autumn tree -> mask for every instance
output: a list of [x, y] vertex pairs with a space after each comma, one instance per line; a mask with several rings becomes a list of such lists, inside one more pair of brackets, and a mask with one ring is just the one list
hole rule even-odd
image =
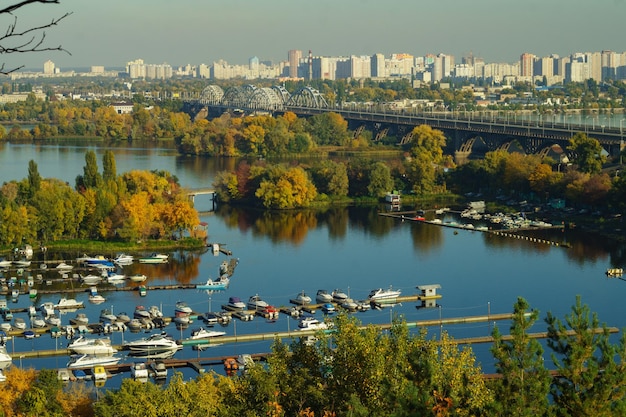
[[314, 200], [317, 195], [317, 190], [302, 167], [293, 167], [288, 169], [278, 168], [269, 173], [268, 177], [261, 181], [260, 185], [255, 194], [266, 208], [271, 208], [286, 209], [306, 207]]
[[429, 193], [435, 189], [436, 181], [436, 172], [439, 166], [443, 161], [443, 149], [446, 143], [446, 138], [442, 131], [434, 129], [427, 125], [421, 125], [414, 128], [412, 132], [412, 136], [409, 146], [409, 155], [405, 163], [407, 175], [414, 191], [419, 194]]
[[349, 184], [346, 165], [341, 162], [337, 162], [327, 159], [325, 159], [311, 167], [310, 171], [313, 183], [314, 183], [319, 193], [334, 196], [343, 197], [348, 194], [348, 186]]
[[548, 408], [548, 395], [550, 387], [551, 377], [544, 365], [543, 348], [537, 340], [530, 337], [529, 331], [538, 318], [539, 314], [537, 310], [529, 310], [529, 304], [520, 296], [514, 306], [512, 322], [510, 327], [511, 341], [505, 341], [497, 326], [492, 333], [494, 340], [491, 351], [496, 361], [496, 371], [503, 377], [494, 381], [495, 389], [495, 402], [499, 416], [526, 416], [530, 417], [546, 415]]
[[34, 160], [30, 160], [28, 167], [28, 177], [29, 193], [31, 197], [40, 189], [42, 180], [41, 176], [38, 171], [38, 166]]
[[577, 165], [579, 170], [583, 172], [592, 174], [600, 172], [604, 163], [606, 162], [606, 157], [603, 153], [603, 149], [598, 140], [587, 136], [586, 133], [578, 132], [569, 140], [569, 144], [567, 148], [569, 150], [574, 154], [573, 162]]
[[545, 320], [548, 326], [548, 335], [547, 344], [553, 350], [552, 359], [557, 371], [550, 390], [553, 402], [557, 407], [557, 415], [568, 416], [607, 416], [624, 415], [626, 411], [626, 334], [622, 333], [618, 344], [611, 343], [609, 330], [605, 324], [600, 325], [597, 315], [591, 313], [587, 305], [582, 304], [581, 297], [577, 296], [576, 301], [564, 323], [549, 312]]
[[368, 189], [369, 195], [377, 197], [382, 197], [393, 189], [393, 180], [391, 177], [391, 172], [389, 167], [383, 162], [376, 162], [369, 173], [369, 180]]
[[103, 170], [102, 177], [105, 182], [106, 183], [110, 181], [114, 181], [117, 177], [117, 173], [116, 162], [114, 153], [110, 150], [106, 150], [103, 156]]
[[348, 132], [348, 123], [341, 115], [333, 112], [325, 112], [312, 116], [309, 121], [310, 125], [310, 132], [315, 141], [319, 145], [330, 145], [345, 146], [351, 138]]

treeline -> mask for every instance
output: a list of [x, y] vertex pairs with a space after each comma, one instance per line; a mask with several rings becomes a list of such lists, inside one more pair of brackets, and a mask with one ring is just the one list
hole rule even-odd
[[344, 157], [334, 161], [330, 159], [322, 159], [316, 162], [287, 165], [281, 164], [271, 164], [264, 161], [257, 161], [251, 164], [245, 161], [240, 163], [234, 172], [221, 172], [214, 182], [220, 201], [263, 205], [264, 207], [282, 209], [308, 207], [315, 201], [340, 201], [344, 199], [379, 198], [395, 189], [422, 195], [430, 193], [445, 193], [446, 189], [443, 174], [443, 166], [453, 166], [451, 158], [443, 155], [445, 137], [442, 132], [433, 129], [423, 124], [413, 130], [411, 143], [407, 145], [404, 158], [394, 160], [389, 163], [356, 157], [352, 158], [346, 162]]
[[85, 156], [84, 173], [77, 176], [74, 187], [57, 179], [45, 179], [39, 174], [37, 164], [31, 160], [28, 167], [28, 178], [6, 182], [0, 188], [0, 242], [2, 246], [20, 245], [24, 242], [49, 242], [64, 239], [120, 240], [125, 241], [153, 238], [169, 238], [174, 235], [181, 236], [184, 231], [190, 230], [199, 223], [198, 214], [176, 178], [166, 171], [143, 171], [135, 170], [117, 175], [114, 153], [107, 150], [103, 156], [103, 170], [99, 171], [94, 151], [88, 151]]
[[425, 329], [412, 334], [400, 317], [395, 317], [392, 328], [384, 332], [373, 326], [362, 326], [354, 317], [339, 315], [334, 321], [334, 333], [319, 332], [313, 340], [306, 337], [293, 339], [288, 344], [276, 339], [266, 363], [248, 365], [244, 371], [231, 377], [205, 372], [193, 380], [185, 381], [180, 374], [173, 375], [166, 387], [125, 378], [119, 389], [109, 390], [95, 398], [82, 381], [63, 386], [52, 370], [44, 370], [38, 373], [13, 367], [8, 370], [6, 383], [0, 385], [0, 412], [3, 417], [22, 416], [94, 416], [98, 417], [237, 416], [382, 416], [619, 416], [626, 414], [626, 339], [623, 333], [617, 344], [612, 342], [609, 330], [578, 298], [564, 321], [548, 313], [545, 320], [550, 361], [540, 342], [528, 333], [540, 316], [522, 297], [515, 302], [508, 338], [504, 338], [497, 326], [492, 333], [494, 340], [491, 349], [497, 375], [486, 376], [470, 346], [460, 346], [444, 332], [437, 339], [429, 336]]

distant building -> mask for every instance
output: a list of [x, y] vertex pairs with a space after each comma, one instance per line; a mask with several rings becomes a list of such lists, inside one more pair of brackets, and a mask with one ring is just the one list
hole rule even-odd
[[132, 113], [134, 107], [133, 103], [119, 102], [117, 103], [112, 103], [111, 105], [117, 114], [128, 114]]
[[55, 73], [55, 63], [50, 60], [49, 60], [45, 62], [43, 68], [43, 73], [47, 75], [51, 75]]
[[298, 78], [299, 74], [298, 75], [298, 70], [303, 54], [301, 50], [288, 50], [289, 72], [289, 78]]

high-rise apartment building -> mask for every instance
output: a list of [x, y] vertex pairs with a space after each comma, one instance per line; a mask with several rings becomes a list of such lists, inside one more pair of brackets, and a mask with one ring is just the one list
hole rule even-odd
[[534, 67], [535, 55], [528, 53], [523, 53], [520, 57], [520, 76], [525, 77], [531, 77], [535, 74], [533, 73]]
[[45, 62], [43, 66], [43, 73], [48, 75], [53, 74], [54, 74], [55, 70], [55, 63], [50, 60], [49, 60]]
[[371, 67], [370, 71], [372, 77], [378, 77], [382, 78], [386, 77], [385, 64], [385, 58], [383, 54], [378, 53], [373, 55], [370, 59]]
[[298, 78], [299, 74], [298, 70], [303, 54], [301, 50], [288, 50], [289, 72], [289, 78]]

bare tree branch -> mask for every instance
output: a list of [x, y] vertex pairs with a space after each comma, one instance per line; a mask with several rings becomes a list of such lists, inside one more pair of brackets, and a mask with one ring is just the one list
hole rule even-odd
[[[0, 36], [0, 54], [23, 53], [50, 51], [62, 51], [72, 55], [60, 45], [55, 47], [45, 46], [46, 34], [45, 29], [57, 26], [64, 19], [73, 13], [69, 12], [60, 17], [52, 19], [49, 23], [36, 26], [21, 30], [17, 28], [18, 19], [15, 15], [13, 22], [9, 24], [4, 34]], [[0, 9], [0, 14], [8, 14], [13, 15], [13, 12], [27, 5], [36, 3], [45, 4], [60, 4], [60, 0], [23, 0]], [[7, 75], [24, 67], [24, 64], [8, 70], [3, 62], [0, 66], [0, 74]]]

